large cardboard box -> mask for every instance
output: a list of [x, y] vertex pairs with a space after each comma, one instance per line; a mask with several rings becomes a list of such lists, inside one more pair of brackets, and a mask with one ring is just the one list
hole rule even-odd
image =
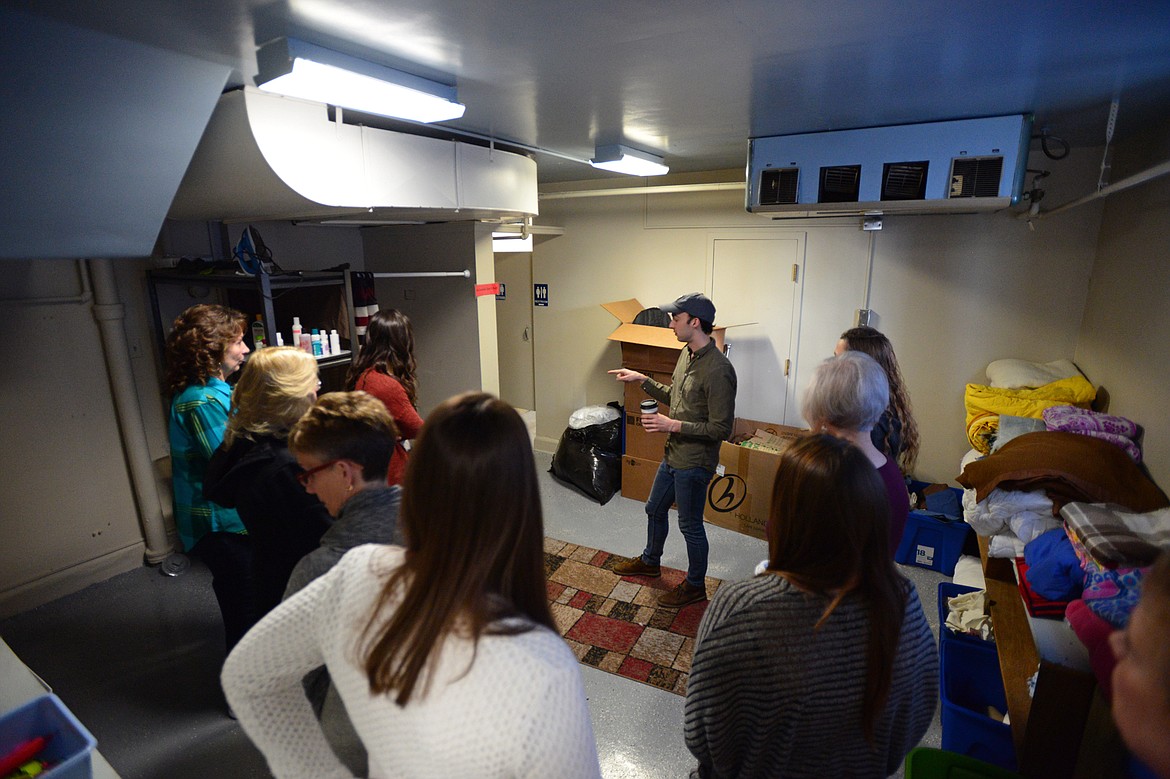
[[[704, 519], [709, 523], [761, 539], [765, 538], [765, 526], [771, 506], [772, 492], [781, 454], [754, 447], [765, 444], [782, 450], [794, 440], [808, 433], [805, 429], [736, 417], [732, 437], [721, 445], [719, 464], [708, 490]], [[764, 444], [753, 442], [753, 437]]]
[[[624, 453], [631, 456], [660, 462], [663, 456], [667, 433], [650, 433], [641, 426], [640, 401], [650, 398], [641, 388], [639, 384], [631, 382], [626, 384], [624, 389], [625, 437], [625, 446]], [[671, 380], [671, 373], [647, 372], [650, 378], [668, 385]], [[665, 413], [666, 409], [660, 404], [660, 411]]]
[[648, 500], [651, 488], [662, 458], [661, 451], [658, 458], [653, 460], [626, 455], [622, 456], [621, 475], [621, 493], [623, 497], [644, 502]]
[[[637, 298], [601, 304], [604, 308], [619, 320], [619, 325], [607, 338], [621, 343], [622, 355], [622, 366], [644, 373], [649, 371], [666, 373], [668, 377], [673, 371], [683, 345], [669, 328], [635, 324], [633, 320], [646, 308]], [[725, 348], [724, 338], [726, 328], [733, 325], [713, 327], [712, 337], [721, 351]]]

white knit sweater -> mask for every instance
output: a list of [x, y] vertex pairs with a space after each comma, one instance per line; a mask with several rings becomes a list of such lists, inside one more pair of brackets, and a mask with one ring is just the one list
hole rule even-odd
[[600, 768], [577, 660], [561, 638], [542, 627], [515, 636], [482, 636], [471, 667], [472, 647], [467, 639], [451, 638], [443, 645], [440, 662], [428, 692], [400, 708], [390, 696], [369, 694], [367, 676], [356, 662], [355, 644], [387, 574], [403, 562], [403, 548], [365, 544], [351, 551], [331, 570], [271, 612], [242, 639], [225, 663], [222, 679], [226, 696], [245, 731], [262, 752], [277, 779], [300, 777], [319, 779], [351, 776], [330, 749], [301, 685], [304, 674], [325, 663], [357, 733], [368, 751], [370, 777], [600, 777]]

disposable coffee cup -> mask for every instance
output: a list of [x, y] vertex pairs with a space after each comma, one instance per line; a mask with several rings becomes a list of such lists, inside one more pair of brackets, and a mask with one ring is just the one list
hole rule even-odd
[[641, 401], [640, 406], [641, 412], [643, 415], [650, 414], [655, 414], [659, 412], [658, 402], [652, 399], [646, 399]]

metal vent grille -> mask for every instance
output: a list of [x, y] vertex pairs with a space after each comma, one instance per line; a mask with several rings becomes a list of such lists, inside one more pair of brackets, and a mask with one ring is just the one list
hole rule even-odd
[[759, 200], [760, 205], [797, 204], [797, 187], [799, 175], [799, 168], [793, 167], [789, 168], [771, 168], [761, 171], [760, 193]]
[[915, 161], [910, 162], [886, 163], [883, 167], [883, 174], [880, 199], [884, 201], [907, 200], [921, 200], [925, 198], [927, 175], [929, 161]]
[[856, 165], [850, 166], [839, 166], [821, 167], [820, 172], [820, 185], [817, 202], [826, 203], [858, 202], [859, 198], [861, 165]]
[[998, 197], [1004, 158], [1002, 156], [991, 157], [957, 158], [952, 159], [951, 181], [948, 198], [979, 197]]

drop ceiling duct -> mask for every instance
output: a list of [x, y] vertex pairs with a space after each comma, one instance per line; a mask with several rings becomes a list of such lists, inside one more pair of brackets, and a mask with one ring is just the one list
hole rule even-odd
[[222, 94], [167, 215], [174, 220], [239, 222], [276, 220], [343, 221], [366, 223], [518, 219], [538, 214], [536, 162], [522, 155], [462, 142], [413, 135], [332, 121], [324, 104], [274, 95], [249, 87]]
[[1025, 175], [1032, 119], [1030, 115], [1008, 116], [757, 138], [750, 141], [747, 210], [777, 218], [796, 218], [882, 214], [967, 213], [1002, 209], [1019, 201]]

